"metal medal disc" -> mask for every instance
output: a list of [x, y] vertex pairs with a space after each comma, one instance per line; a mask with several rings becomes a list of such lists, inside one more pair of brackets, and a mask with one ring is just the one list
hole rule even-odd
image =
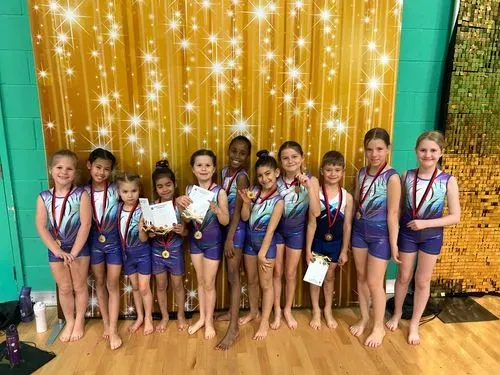
[[201, 231], [196, 231], [194, 235], [194, 238], [198, 240], [202, 238], [202, 236], [203, 236]]
[[333, 240], [333, 235], [330, 233], [326, 233], [324, 237], [326, 242], [327, 240], [328, 242]]
[[101, 234], [98, 238], [98, 240], [100, 243], [104, 243], [106, 242], [106, 238], [105, 236]]
[[170, 257], [170, 254], [168, 250], [166, 248], [162, 253], [162, 257], [166, 259]]

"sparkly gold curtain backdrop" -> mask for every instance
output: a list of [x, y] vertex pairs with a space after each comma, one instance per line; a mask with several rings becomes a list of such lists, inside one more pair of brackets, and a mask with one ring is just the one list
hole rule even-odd
[[[378, 125], [392, 131], [402, 0], [288, 1], [247, 1], [73, 0], [30, 0], [31, 23], [47, 154], [64, 147], [76, 151], [82, 161], [98, 146], [111, 150], [119, 159], [119, 169], [136, 171], [142, 176], [146, 194], [151, 195], [151, 171], [156, 159], [168, 158], [178, 178], [181, 191], [193, 179], [188, 161], [191, 153], [200, 148], [212, 148], [219, 157], [219, 169], [225, 163], [228, 144], [233, 135], [243, 134], [250, 137], [255, 151], [264, 147], [276, 153], [281, 142], [290, 139], [300, 142], [306, 153], [306, 167], [317, 176], [319, 159], [326, 150], [335, 149], [343, 152], [347, 160], [346, 187], [351, 188], [357, 168], [363, 164], [362, 137], [367, 129]], [[302, 305], [303, 295], [299, 294], [296, 303]], [[220, 297], [217, 306], [221, 306], [227, 297]]]

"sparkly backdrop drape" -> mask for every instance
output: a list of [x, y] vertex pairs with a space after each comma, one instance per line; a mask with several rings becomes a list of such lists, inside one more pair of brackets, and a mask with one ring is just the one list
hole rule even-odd
[[[317, 176], [319, 160], [325, 151], [335, 149], [343, 152], [347, 161], [344, 185], [351, 190], [356, 170], [363, 164], [362, 137], [367, 129], [378, 125], [392, 131], [402, 7], [402, 0], [249, 1], [101, 0], [29, 0], [30, 16], [46, 150], [49, 154], [62, 147], [76, 151], [82, 163], [94, 147], [106, 147], [118, 157], [118, 170], [136, 171], [142, 176], [145, 195], [151, 196], [151, 171], [156, 160], [167, 157], [176, 173], [180, 191], [193, 179], [188, 162], [191, 153], [200, 148], [212, 148], [218, 156], [219, 170], [227, 160], [226, 151], [231, 138], [239, 133], [251, 138], [254, 150], [265, 148], [275, 153], [283, 141], [293, 139], [304, 147], [306, 168]], [[346, 305], [357, 299], [352, 290], [355, 286], [353, 260], [337, 274], [335, 305]], [[186, 310], [197, 310], [196, 284], [193, 269], [186, 254]], [[221, 265], [217, 283], [217, 309], [228, 306], [227, 272]], [[131, 294], [127, 279], [123, 279], [123, 316], [133, 313]], [[295, 305], [309, 306], [308, 287], [299, 281]], [[93, 280], [88, 279], [92, 291], [88, 314], [98, 316]], [[248, 305], [244, 282], [242, 306]], [[174, 307], [174, 298], [169, 290], [169, 308]], [[302, 276], [304, 267], [301, 263], [298, 278]]]

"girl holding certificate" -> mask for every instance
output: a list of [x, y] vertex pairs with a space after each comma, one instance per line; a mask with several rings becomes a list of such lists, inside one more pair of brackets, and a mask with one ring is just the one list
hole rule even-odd
[[[323, 284], [324, 297], [325, 301], [324, 315], [328, 328], [334, 329], [338, 325], [332, 313], [332, 307], [334, 288], [334, 277], [337, 264], [341, 266], [347, 262], [348, 258], [347, 252], [350, 241], [353, 203], [353, 197], [340, 184], [344, 174], [345, 163], [343, 155], [336, 151], [329, 151], [323, 156], [320, 171], [323, 178], [323, 183], [319, 191], [319, 196], [321, 213], [316, 218], [311, 212], [309, 215], [306, 244], [306, 260], [308, 264], [315, 261], [313, 253], [330, 262]], [[321, 312], [319, 304], [320, 287], [310, 283], [310, 291], [313, 313], [310, 325], [313, 329], [319, 330], [321, 326]]]
[[156, 327], [156, 332], [165, 332], [169, 318], [167, 307], [167, 299], [166, 292], [168, 285], [168, 279], [167, 272], [169, 272], [172, 280], [173, 291], [175, 296], [175, 301], [177, 305], [177, 327], [179, 331], [184, 330], [187, 326], [184, 313], [185, 293], [183, 281], [184, 270], [183, 237], [187, 235], [187, 230], [181, 219], [181, 212], [176, 203], [175, 193], [176, 185], [175, 173], [169, 168], [169, 164], [167, 160], [161, 160], [156, 163], [156, 167], [152, 175], [153, 184], [158, 200], [154, 203], [159, 203], [172, 201], [174, 209], [176, 213], [178, 223], [173, 226], [168, 233], [162, 235], [155, 233], [151, 235], [152, 239], [152, 272], [155, 276], [156, 282], [158, 302], [162, 316], [162, 320]]
[[257, 152], [258, 159], [255, 166], [257, 178], [259, 185], [250, 190], [246, 189], [240, 190], [239, 194], [243, 202], [241, 213], [241, 219], [248, 222], [247, 239], [244, 251], [244, 262], [247, 275], [250, 312], [247, 316], [254, 320], [258, 317], [259, 283], [262, 290], [262, 316], [259, 327], [253, 338], [257, 340], [263, 340], [267, 335], [269, 327], [269, 320], [273, 302], [273, 272], [277, 250], [277, 239], [276, 230], [282, 215], [284, 206], [283, 199], [277, 190], [277, 179], [280, 172], [277, 162], [266, 150]]
[[[438, 168], [444, 145], [443, 135], [435, 131], [424, 132], [417, 140], [415, 148], [419, 168], [406, 171], [402, 177], [403, 184], [402, 211], [398, 241], [400, 263], [395, 286], [395, 306], [394, 315], [385, 325], [392, 331], [396, 330], [402, 315], [402, 308], [407, 292], [408, 285], [412, 277], [415, 261], [418, 257], [417, 268], [415, 274], [415, 284], [413, 312], [409, 327], [408, 344], [417, 345], [421, 342], [418, 330], [421, 317], [429, 298], [431, 276], [443, 243], [443, 227], [457, 224], [460, 220], [460, 212], [459, 191], [456, 179]], [[442, 217], [446, 200], [448, 207], [448, 215]]]
[[[213, 179], [216, 169], [216, 156], [211, 150], [201, 149], [192, 154], [190, 164], [197, 181], [197, 185], [188, 185], [186, 189], [187, 196], [178, 197], [178, 205], [185, 210], [183, 217], [187, 217], [192, 223], [192, 230], [190, 238], [190, 251], [197, 278], [200, 315], [199, 320], [188, 328], [188, 333], [193, 334], [205, 326], [205, 339], [213, 339], [216, 334], [214, 326], [214, 312], [216, 300], [215, 280], [222, 253], [223, 243], [221, 225], [226, 226], [229, 222], [227, 195], [223, 188], [214, 183]], [[203, 217], [198, 217], [199, 210], [194, 208], [204, 207], [205, 201], [193, 201], [188, 195], [194, 196], [192, 191], [199, 197], [213, 197], [209, 202], [209, 208]], [[199, 198], [202, 200], [207, 198]]]

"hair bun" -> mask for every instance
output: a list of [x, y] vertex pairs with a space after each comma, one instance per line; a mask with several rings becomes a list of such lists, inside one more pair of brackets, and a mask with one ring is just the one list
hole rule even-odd
[[169, 163], [167, 159], [164, 159], [157, 161], [155, 166], [157, 167], [155, 168], [169, 168]]
[[256, 153], [257, 158], [261, 158], [270, 156], [270, 155], [269, 151], [264, 149], [265, 150], [261, 150]]

